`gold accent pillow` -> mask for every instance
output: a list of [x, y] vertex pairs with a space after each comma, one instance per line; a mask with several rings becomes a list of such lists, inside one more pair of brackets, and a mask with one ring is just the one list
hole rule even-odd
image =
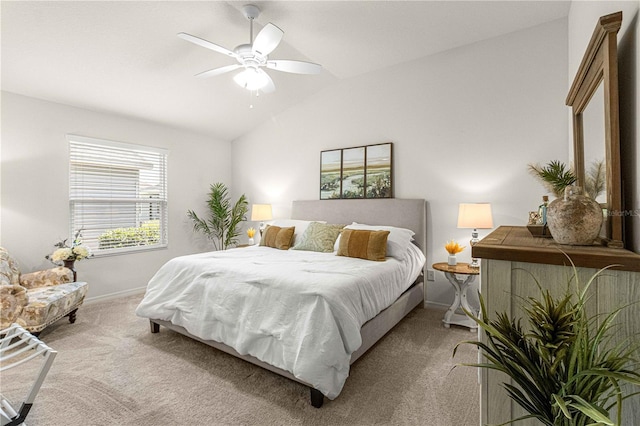
[[387, 244], [387, 239], [390, 232], [386, 231], [358, 230], [344, 229], [341, 234], [339, 246], [337, 255], [358, 258], [375, 261], [385, 261]]
[[288, 250], [292, 243], [295, 230], [295, 227], [287, 227], [283, 228], [276, 226], [268, 225], [265, 230], [261, 238], [259, 245], [284, 250]]

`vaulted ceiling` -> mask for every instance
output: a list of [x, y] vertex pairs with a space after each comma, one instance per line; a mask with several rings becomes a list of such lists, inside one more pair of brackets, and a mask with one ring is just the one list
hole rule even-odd
[[[464, 45], [566, 17], [570, 6], [569, 1], [246, 1], [62, 1], [1, 1], [1, 56], [2, 90], [64, 104], [156, 122], [231, 141], [273, 116], [339, 81]], [[262, 11], [255, 24], [255, 34], [270, 21], [285, 31], [282, 43], [268, 56], [272, 59], [291, 59], [315, 62], [324, 66], [321, 75], [295, 75], [268, 70], [276, 85], [276, 92], [255, 97], [232, 82], [233, 73], [203, 79], [193, 77], [199, 72], [235, 63], [233, 59], [182, 40], [175, 35], [184, 31], [230, 49], [249, 40], [249, 23], [242, 13], [242, 6], [249, 3], [259, 6]]]

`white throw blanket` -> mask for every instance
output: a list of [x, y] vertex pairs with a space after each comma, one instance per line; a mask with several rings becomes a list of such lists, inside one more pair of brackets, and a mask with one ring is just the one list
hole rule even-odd
[[167, 321], [183, 327], [190, 333], [202, 339], [222, 342], [244, 355], [249, 354], [267, 363], [288, 371], [332, 399], [339, 395], [349, 372], [350, 356], [362, 343], [360, 333], [361, 326], [395, 301], [416, 278], [424, 263], [424, 256], [419, 251], [403, 261], [389, 258], [383, 263], [313, 252], [275, 249], [255, 246], [218, 252], [212, 252], [175, 258], [166, 263], [149, 282], [146, 293], [135, 313], [139, 316]]

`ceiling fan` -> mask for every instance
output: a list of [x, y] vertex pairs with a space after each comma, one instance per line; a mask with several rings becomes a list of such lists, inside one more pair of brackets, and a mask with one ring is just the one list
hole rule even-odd
[[279, 44], [284, 34], [282, 30], [270, 22], [253, 38], [253, 21], [260, 15], [260, 9], [254, 5], [244, 5], [243, 10], [244, 15], [250, 22], [250, 40], [248, 44], [241, 44], [231, 50], [198, 37], [182, 32], [177, 34], [180, 38], [211, 50], [224, 54], [237, 60], [238, 64], [229, 65], [213, 69], [196, 74], [196, 77], [210, 77], [234, 71], [243, 67], [243, 71], [234, 76], [234, 80], [238, 85], [251, 91], [256, 91], [260, 90], [265, 93], [273, 92], [275, 88], [273, 80], [262, 68], [266, 68], [284, 72], [299, 74], [319, 74], [322, 69], [321, 65], [309, 62], [290, 60], [271, 60], [267, 57]]

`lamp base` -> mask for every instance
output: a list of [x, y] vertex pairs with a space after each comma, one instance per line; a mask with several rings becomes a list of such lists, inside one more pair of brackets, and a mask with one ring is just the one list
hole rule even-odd
[[[479, 242], [478, 236], [479, 236], [477, 229], [472, 230], [472, 237], [470, 241], [470, 245], [472, 250], [473, 250], [473, 246]], [[478, 260], [478, 258], [472, 257], [472, 261], [469, 265], [469, 269], [470, 268], [476, 269], [480, 267]]]

